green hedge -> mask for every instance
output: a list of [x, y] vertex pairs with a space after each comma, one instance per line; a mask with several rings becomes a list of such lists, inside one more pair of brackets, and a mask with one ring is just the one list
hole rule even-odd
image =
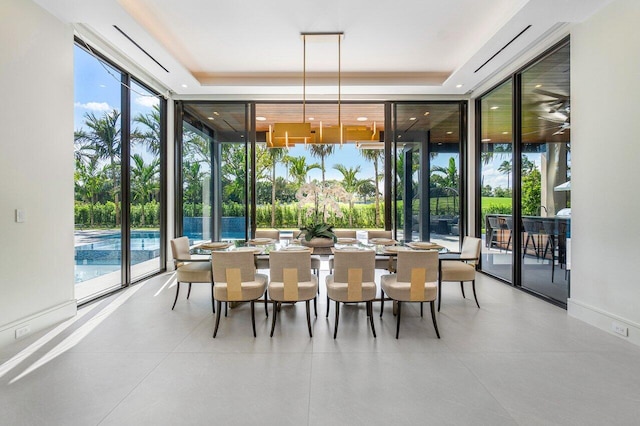
[[[116, 211], [114, 202], [109, 201], [105, 203], [96, 203], [93, 207], [93, 214], [94, 218], [93, 225], [91, 225], [90, 214], [91, 208], [89, 204], [80, 202], [75, 203], [74, 219], [76, 227], [85, 228], [93, 227], [106, 228], [111, 228], [116, 226]], [[160, 226], [160, 206], [158, 202], [152, 201], [144, 205], [145, 221], [144, 227], [152, 227], [156, 228]], [[142, 209], [141, 205], [132, 205], [131, 210], [131, 225], [138, 227], [142, 227]]]

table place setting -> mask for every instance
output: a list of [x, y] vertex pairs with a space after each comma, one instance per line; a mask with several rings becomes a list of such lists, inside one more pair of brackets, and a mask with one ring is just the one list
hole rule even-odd
[[254, 239], [250, 239], [247, 243], [251, 245], [268, 245], [273, 244], [277, 241], [271, 238], [255, 238]]
[[387, 238], [372, 238], [368, 240], [368, 243], [371, 244], [389, 246], [397, 244], [397, 241], [393, 239]]
[[228, 248], [233, 244], [229, 242], [219, 241], [221, 242], [209, 242], [203, 243], [195, 247], [196, 249], [209, 250], [220, 250]]

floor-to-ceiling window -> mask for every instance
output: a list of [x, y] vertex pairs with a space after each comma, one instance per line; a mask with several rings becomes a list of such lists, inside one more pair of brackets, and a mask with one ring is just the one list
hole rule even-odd
[[478, 146], [480, 147], [477, 161], [481, 182], [478, 217], [484, 243], [481, 265], [482, 270], [560, 304], [566, 304], [569, 293], [569, 275], [571, 234], [570, 229], [570, 165], [570, 47], [568, 40], [562, 42], [515, 74], [507, 81], [480, 97], [476, 104], [479, 118]]
[[164, 214], [161, 210], [161, 154], [163, 135], [160, 105], [160, 99], [152, 92], [137, 82], [132, 80], [131, 84], [130, 107], [130, 175], [129, 181], [130, 189], [130, 215], [129, 213], [131, 279], [136, 279], [162, 269], [160, 252], [161, 242], [160, 233], [161, 219]]
[[78, 41], [75, 47], [74, 64], [75, 92], [74, 116], [75, 174], [75, 265], [76, 299], [86, 300], [162, 269], [163, 252], [161, 222], [163, 216], [161, 158], [164, 145], [164, 119], [165, 101], [126, 72], [114, 66], [83, 42]]
[[569, 292], [567, 264], [567, 245], [570, 241], [570, 144], [571, 140], [570, 117], [570, 47], [567, 43], [525, 69], [521, 75], [521, 97], [522, 113], [520, 185], [521, 189], [521, 209], [523, 229], [523, 251], [521, 259], [521, 283], [522, 287], [566, 304]]
[[459, 102], [434, 102], [430, 103], [398, 103], [393, 105], [395, 164], [395, 226], [398, 238], [408, 241], [414, 240], [435, 241], [452, 250], [458, 250], [463, 222], [461, 213], [463, 196], [461, 182], [461, 150], [464, 133], [461, 122], [464, 104]]
[[482, 239], [482, 267], [484, 271], [508, 281], [512, 281], [513, 249], [512, 233], [513, 229], [512, 208], [513, 178], [513, 156], [512, 105], [513, 87], [511, 78], [482, 97], [479, 106], [480, 129], [479, 172], [480, 193], [479, 204], [480, 215], [479, 220]]
[[[280, 104], [257, 103], [256, 108], [256, 228], [272, 228], [294, 230], [320, 218], [317, 213], [338, 229], [350, 229], [354, 230], [381, 229], [385, 228], [384, 207], [385, 198], [384, 189], [385, 178], [383, 162], [384, 156], [384, 103], [363, 104], [349, 103], [341, 105], [339, 113], [336, 103]], [[320, 205], [321, 213], [304, 202], [310, 199], [322, 199], [329, 194], [337, 203]], [[296, 134], [296, 126], [304, 121], [308, 126], [308, 135]]]
[[191, 243], [202, 241], [225, 239], [246, 239], [248, 234], [250, 193], [249, 146], [248, 105], [244, 103], [186, 102], [180, 105], [182, 128], [178, 138], [179, 144], [178, 158], [180, 171], [177, 175], [180, 190], [177, 197], [177, 233], [189, 237]]

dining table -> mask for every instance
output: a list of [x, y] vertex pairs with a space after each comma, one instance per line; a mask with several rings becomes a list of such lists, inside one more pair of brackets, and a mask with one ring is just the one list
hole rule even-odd
[[[355, 251], [366, 250], [374, 250], [377, 259], [388, 259], [388, 265], [385, 269], [392, 273], [395, 273], [395, 261], [400, 251], [421, 250], [430, 250], [438, 251], [440, 260], [452, 260], [459, 257], [459, 253], [451, 253], [444, 247], [438, 244], [427, 241], [398, 241], [394, 239], [381, 238], [366, 240], [360, 240], [353, 238], [338, 238], [333, 247], [310, 247], [303, 245], [300, 240], [278, 240], [267, 238], [255, 238], [257, 239], [227, 241], [205, 242], [195, 245], [191, 250], [192, 254], [197, 255], [202, 258], [206, 256], [210, 257], [213, 251], [251, 251], [255, 254], [256, 267], [260, 265], [268, 267], [269, 253], [276, 250], [293, 251], [308, 250], [312, 256], [327, 260], [332, 258], [335, 250], [351, 250]], [[264, 304], [270, 303], [265, 294]], [[383, 302], [383, 298], [377, 298], [373, 300]], [[231, 303], [228, 307], [232, 308], [236, 305]], [[393, 307], [395, 313], [396, 303]]]

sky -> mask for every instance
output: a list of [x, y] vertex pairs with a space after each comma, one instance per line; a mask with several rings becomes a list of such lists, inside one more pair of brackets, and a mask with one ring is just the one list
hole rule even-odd
[[[75, 80], [74, 127], [77, 131], [83, 127], [85, 113], [93, 113], [98, 116], [113, 109], [120, 110], [121, 100], [121, 93], [119, 75], [117, 71], [93, 57], [82, 49], [76, 46], [74, 55], [75, 69], [83, 71], [74, 73]], [[373, 164], [363, 158], [354, 144], [346, 144], [341, 147], [337, 145], [334, 154], [326, 159], [325, 172], [326, 180], [341, 179], [341, 173], [332, 168], [336, 164], [341, 164], [348, 168], [360, 166], [361, 170], [357, 176], [361, 179], [373, 178], [374, 174]], [[492, 162], [482, 167], [483, 185], [489, 185], [493, 188], [500, 187], [506, 188], [511, 186], [511, 178], [497, 170], [504, 159], [495, 157]], [[139, 85], [133, 83], [131, 111], [133, 116], [150, 112], [159, 100]], [[304, 145], [297, 145], [289, 150], [289, 156], [306, 156], [308, 164], [319, 163], [319, 159], [311, 157]], [[432, 166], [446, 167], [452, 154], [441, 154], [432, 160]], [[310, 179], [321, 180], [321, 170], [311, 170]], [[528, 158], [540, 167], [540, 154], [530, 154]], [[147, 162], [150, 157], [143, 152], [140, 147], [134, 147], [133, 152], [141, 153]], [[278, 174], [286, 175], [286, 170], [283, 166], [278, 169]], [[454, 156], [458, 162], [458, 155]]]

